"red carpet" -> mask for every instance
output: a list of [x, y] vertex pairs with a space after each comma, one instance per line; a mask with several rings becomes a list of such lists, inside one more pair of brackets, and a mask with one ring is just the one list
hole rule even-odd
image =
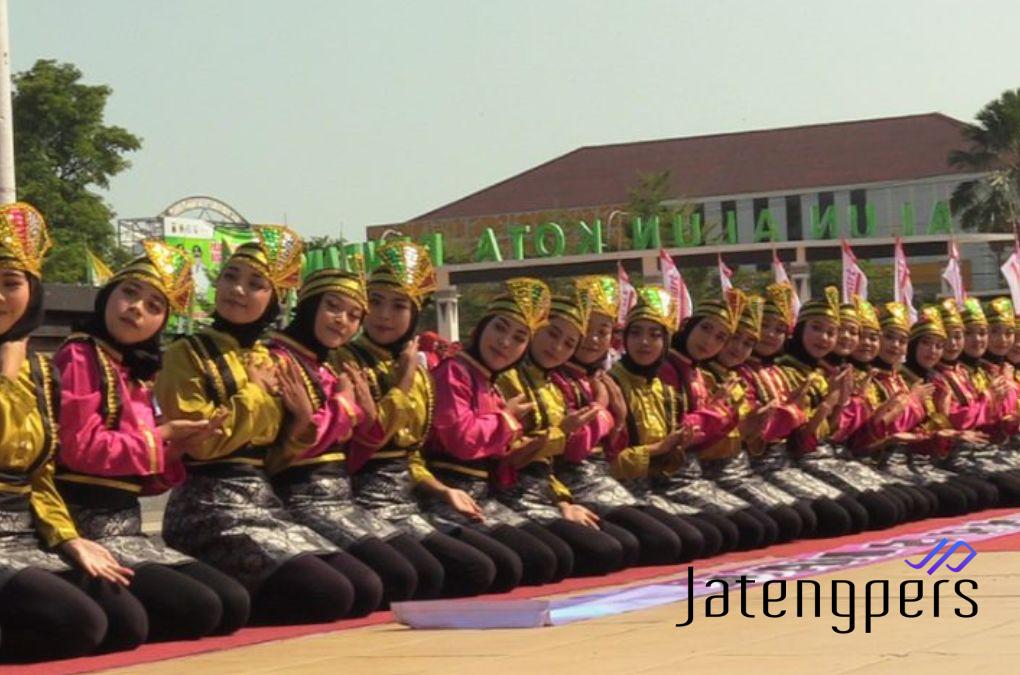
[[[129, 666], [314, 634], [393, 622], [392, 612], [376, 612], [367, 618], [304, 626], [246, 628], [231, 636], [193, 641], [145, 645], [134, 651], [25, 666], [3, 666], [3, 672], [37, 675], [77, 673]], [[823, 551], [847, 544], [879, 540], [902, 534], [926, 532], [970, 520], [980, 520], [1017, 513], [1018, 509], [997, 509], [955, 518], [939, 518], [905, 524], [891, 529], [828, 539], [804, 540], [753, 551], [732, 553], [712, 559], [711, 564], [699, 563], [698, 568], [709, 569], [721, 565], [752, 560], [779, 559]], [[686, 566], [674, 565], [631, 569], [603, 577], [569, 579], [560, 583], [537, 587], [518, 588], [507, 594], [490, 597], [520, 599], [549, 596], [583, 590], [618, 585], [677, 573]], [[1020, 551], [1020, 533], [975, 543], [977, 551]]]

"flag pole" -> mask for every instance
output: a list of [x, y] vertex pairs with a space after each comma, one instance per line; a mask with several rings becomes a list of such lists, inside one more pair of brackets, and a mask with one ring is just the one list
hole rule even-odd
[[16, 202], [16, 193], [12, 106], [12, 91], [10, 65], [8, 5], [7, 0], [0, 0], [0, 205]]

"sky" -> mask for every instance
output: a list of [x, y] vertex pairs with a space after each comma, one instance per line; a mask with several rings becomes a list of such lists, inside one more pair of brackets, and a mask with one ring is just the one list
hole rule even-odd
[[23, 71], [42, 58], [74, 63], [84, 72], [84, 82], [112, 86], [106, 119], [142, 137], [143, 148], [130, 156], [133, 166], [115, 178], [105, 196], [120, 217], [152, 216], [179, 198], [201, 193], [221, 198], [253, 222], [286, 222], [306, 236], [327, 235], [362, 240], [367, 225], [405, 221], [581, 146], [687, 136], [938, 111], [969, 122], [984, 104], [1020, 84], [1020, 3], [928, 0], [785, 1], [531, 0], [328, 1], [298, 0], [9, 0], [12, 71]]

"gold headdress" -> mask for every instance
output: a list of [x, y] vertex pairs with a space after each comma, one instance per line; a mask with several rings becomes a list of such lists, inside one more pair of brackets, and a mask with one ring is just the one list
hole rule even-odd
[[833, 285], [825, 288], [824, 298], [820, 300], [811, 300], [803, 304], [798, 315], [797, 322], [800, 323], [810, 318], [821, 318], [828, 319], [837, 323], [840, 321], [840, 308], [839, 291]]
[[964, 305], [961, 314], [962, 320], [964, 325], [981, 325], [988, 326], [988, 321], [980, 302], [977, 298], [968, 297], [964, 301]]
[[882, 329], [891, 328], [901, 331], [909, 336], [910, 330], [910, 320], [908, 307], [900, 302], [887, 302], [880, 307], [879, 316], [879, 322]]
[[419, 244], [404, 240], [390, 240], [379, 246], [375, 251], [380, 265], [369, 275], [368, 286], [380, 285], [394, 287], [400, 292], [408, 296], [419, 310], [437, 288], [436, 275], [427, 249]]
[[918, 315], [918, 320], [911, 326], [910, 335], [911, 340], [927, 335], [934, 335], [945, 339], [947, 335], [939, 307], [934, 305], [927, 305], [922, 307]]
[[171, 246], [160, 240], [147, 240], [141, 243], [146, 253], [130, 262], [110, 278], [105, 285], [109, 286], [127, 279], [137, 280], [153, 286], [165, 296], [171, 309], [180, 314], [187, 313], [194, 290], [191, 258], [178, 248]]
[[964, 322], [955, 298], [947, 298], [939, 303], [939, 308], [944, 327], [948, 328], [953, 327], [963, 328]]
[[989, 325], [1001, 324], [1012, 328], [1016, 328], [1016, 319], [1013, 305], [1011, 299], [1004, 297], [999, 297], [991, 300], [985, 305], [984, 310]]
[[44, 256], [52, 244], [44, 218], [37, 209], [26, 203], [18, 202], [0, 207], [0, 260], [5, 266], [23, 271], [41, 279], [41, 272]]
[[558, 317], [565, 320], [579, 330], [582, 337], [586, 334], [591, 310], [590, 303], [590, 294], [582, 292], [579, 287], [574, 287], [569, 295], [554, 295], [551, 299], [549, 318]]
[[794, 291], [792, 286], [785, 282], [778, 282], [767, 285], [765, 292], [765, 301], [763, 309], [763, 314], [776, 316], [780, 318], [788, 328], [792, 329], [795, 323], [796, 318], [793, 311], [793, 303]]
[[301, 258], [303, 247], [300, 237], [288, 227], [279, 225], [257, 225], [253, 227], [256, 237], [254, 241], [244, 243], [235, 250], [226, 263], [237, 261], [251, 265], [267, 278], [281, 299], [287, 291], [298, 286], [300, 282]]
[[590, 305], [590, 312], [604, 315], [616, 322], [619, 311], [620, 297], [618, 281], [614, 278], [609, 276], [585, 276], [577, 279], [575, 283], [579, 294], [583, 297], [587, 297], [587, 301]]
[[501, 315], [524, 324], [532, 334], [548, 319], [551, 303], [551, 293], [549, 287], [542, 281], [531, 278], [515, 278], [506, 281], [504, 292], [494, 298], [488, 307], [487, 315]]
[[749, 333], [756, 340], [761, 340], [763, 313], [765, 300], [762, 296], [755, 294], [746, 296], [746, 303], [742, 312], [740, 313], [737, 327], [737, 331], [743, 331]]
[[670, 293], [664, 288], [656, 286], [645, 286], [637, 289], [637, 302], [627, 314], [626, 322], [628, 326], [639, 320], [648, 320], [658, 324], [671, 334], [676, 330], [678, 309]]
[[305, 279], [298, 293], [298, 302], [319, 295], [331, 292], [340, 294], [352, 299], [361, 307], [363, 311], [367, 311], [368, 305], [363, 259], [361, 255], [355, 255], [348, 258], [351, 267], [350, 271], [337, 268], [325, 268], [315, 271]]
[[860, 296], [855, 294], [852, 298], [862, 329], [870, 329], [876, 331], [880, 331], [881, 327], [875, 307], [871, 303]]

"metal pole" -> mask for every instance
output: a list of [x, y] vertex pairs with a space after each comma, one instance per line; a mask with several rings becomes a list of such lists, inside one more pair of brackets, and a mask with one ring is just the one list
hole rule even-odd
[[12, 107], [12, 97], [7, 0], [0, 0], [0, 205], [16, 202]]

